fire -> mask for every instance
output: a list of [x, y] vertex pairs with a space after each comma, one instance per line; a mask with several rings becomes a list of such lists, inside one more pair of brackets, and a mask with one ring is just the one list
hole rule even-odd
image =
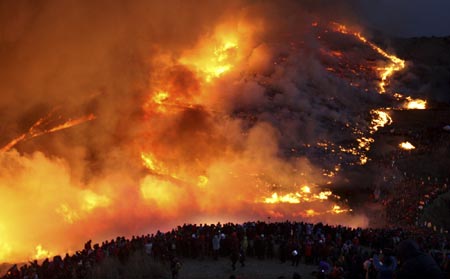
[[411, 142], [405, 141], [407, 142], [403, 142], [399, 144], [399, 147], [405, 150], [412, 150], [416, 148], [415, 146], [410, 143]]
[[380, 76], [381, 80], [379, 84], [379, 93], [385, 93], [389, 78], [396, 72], [401, 70], [405, 68], [405, 61], [399, 58], [394, 55], [388, 53], [370, 41], [359, 32], [353, 31], [348, 28], [344, 25], [339, 24], [337, 23], [333, 23], [335, 30], [343, 34], [348, 34], [352, 35], [358, 39], [363, 43], [369, 46], [378, 53], [384, 57], [390, 60], [391, 62], [390, 64], [384, 67], [378, 68], [380, 72]]
[[298, 193], [290, 193], [283, 195], [280, 196], [276, 193], [274, 193], [270, 196], [272, 197], [265, 198], [264, 201], [266, 203], [291, 203], [296, 204], [300, 203], [300, 201], [301, 195]]
[[301, 191], [304, 193], [311, 193], [311, 188], [308, 186], [306, 185], [301, 187]]
[[58, 125], [47, 127], [49, 128], [44, 127], [50, 123], [54, 120], [51, 112], [50, 114], [42, 118], [37, 121], [29, 128], [28, 132], [25, 133], [10, 141], [10, 142], [0, 149], [0, 152], [5, 152], [9, 150], [13, 147], [20, 142], [33, 138], [58, 131], [76, 126], [85, 122], [91, 121], [96, 118], [94, 114], [90, 114], [79, 118], [73, 119], [69, 119], [63, 123]]
[[[295, 217], [292, 207], [300, 211], [299, 216], [315, 217], [332, 216], [350, 211], [332, 201], [338, 198], [329, 190], [318, 190], [316, 185], [331, 184], [340, 168], [333, 162], [326, 174], [305, 156], [288, 158], [278, 155], [283, 153], [278, 136], [280, 131], [270, 121], [258, 120], [258, 113], [272, 105], [267, 96], [275, 92], [273, 103], [283, 109], [301, 87], [308, 91], [309, 85], [296, 84], [297, 75], [304, 69], [298, 69], [297, 41], [277, 49], [284, 42], [262, 41], [267, 34], [257, 34], [258, 41], [253, 43], [251, 31], [265, 29], [260, 27], [247, 27], [244, 21], [215, 28], [208, 26], [206, 35], [198, 34], [198, 43], [190, 39], [188, 47], [162, 53], [171, 58], [158, 65], [160, 57], [151, 57], [159, 67], [142, 81], [138, 79], [139, 95], [138, 102], [122, 103], [132, 107], [130, 115], [114, 109], [98, 116], [103, 123], [112, 122], [104, 134], [91, 133], [86, 145], [69, 150], [64, 158], [39, 152], [23, 154], [14, 149], [18, 143], [45, 134], [69, 128], [96, 119], [94, 114], [70, 118], [58, 117], [55, 112], [36, 121], [26, 132], [12, 140], [0, 150], [0, 191], [0, 220], [0, 260], [23, 259], [34, 254], [33, 247], [36, 247], [36, 258], [78, 247], [79, 243], [89, 236], [112, 237], [121, 229], [130, 234], [148, 232], [150, 219], [152, 226], [183, 220], [190, 221], [196, 218], [226, 218], [224, 211], [231, 216], [262, 216]], [[368, 151], [373, 139], [359, 134], [358, 146], [348, 151], [364, 158], [360, 153]], [[393, 121], [384, 111], [374, 111], [373, 131]], [[43, 220], [52, 220], [51, 224], [39, 231], [33, 239], [21, 244], [28, 237], [26, 228], [42, 227]], [[340, 152], [338, 147], [327, 143], [321, 146], [331, 153]], [[383, 83], [397, 70], [388, 71], [384, 69], [380, 76]], [[331, 53], [336, 59], [345, 57], [345, 52], [335, 50]], [[385, 52], [385, 57], [397, 66], [402, 64]], [[300, 108], [292, 102], [292, 107], [284, 112], [290, 114]], [[360, 41], [375, 47], [359, 34]], [[9, 217], [8, 212], [15, 212], [18, 218]], [[307, 107], [307, 99], [300, 105]], [[28, 213], [33, 203], [33, 214]], [[270, 112], [265, 119], [272, 119]], [[285, 87], [291, 87], [285, 95]], [[130, 132], [121, 132], [131, 127]], [[349, 214], [343, 220], [352, 218]], [[284, 70], [283, 63], [289, 66]]]
[[407, 97], [406, 100], [407, 101], [404, 105], [404, 108], [409, 109], [426, 109], [427, 102], [426, 100], [418, 99], [412, 99], [411, 97]]
[[339, 214], [351, 211], [351, 209], [342, 209], [341, 206], [335, 205], [334, 205], [332, 209], [328, 212], [330, 212], [334, 214]]
[[157, 104], [161, 105], [165, 101], [168, 99], [169, 95], [167, 92], [163, 91], [156, 92], [152, 99]]
[[315, 211], [316, 210], [311, 209], [307, 209], [305, 212], [307, 217], [312, 217], [318, 215], [320, 214]]
[[234, 34], [221, 34], [217, 33], [215, 37], [211, 39], [205, 38], [196, 49], [186, 52], [180, 60], [180, 63], [192, 67], [202, 74], [205, 81], [209, 83], [214, 79], [220, 77], [233, 68], [239, 57], [238, 52], [239, 49], [238, 44], [238, 37]]
[[82, 209], [86, 211], [91, 211], [96, 208], [101, 207], [106, 207], [110, 205], [111, 201], [108, 197], [104, 195], [100, 195], [88, 190], [84, 192], [84, 193]]
[[332, 195], [332, 191], [323, 191], [318, 194], [311, 193], [311, 188], [308, 186], [304, 186], [300, 188], [301, 192], [289, 193], [283, 195], [279, 195], [279, 194], [275, 192], [269, 197], [264, 198], [264, 203], [272, 204], [279, 203], [285, 203], [298, 204], [302, 202], [310, 202], [318, 200], [326, 200]]
[[371, 113], [373, 117], [371, 124], [372, 124], [371, 129], [375, 133], [378, 129], [383, 127], [387, 125], [391, 125], [393, 121], [392, 120], [388, 113], [380, 110], [372, 110]]
[[167, 175], [169, 174], [169, 170], [165, 167], [163, 163], [157, 160], [153, 154], [149, 153], [142, 152], [141, 154], [141, 158], [145, 167], [156, 174]]
[[208, 183], [208, 178], [206, 176], [202, 175], [198, 176], [198, 181], [197, 185], [202, 188], [206, 186]]
[[43, 248], [41, 244], [37, 245], [35, 249], [36, 249], [36, 253], [34, 257], [36, 259], [43, 259], [48, 258], [53, 254], [48, 251], [44, 249]]

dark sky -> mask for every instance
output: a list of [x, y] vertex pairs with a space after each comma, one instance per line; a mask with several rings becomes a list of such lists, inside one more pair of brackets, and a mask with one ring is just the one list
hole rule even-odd
[[361, 17], [364, 17], [372, 27], [383, 31], [391, 35], [405, 37], [428, 36], [450, 36], [450, 0], [360, 0], [356, 2], [360, 5]]

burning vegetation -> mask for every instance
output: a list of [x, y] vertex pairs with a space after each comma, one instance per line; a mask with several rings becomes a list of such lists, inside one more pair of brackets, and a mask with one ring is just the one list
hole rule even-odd
[[[289, 2], [288, 8], [271, 3], [215, 6], [208, 4], [192, 14], [187, 12], [193, 3], [176, 2], [163, 7], [154, 4], [125, 4], [129, 10], [124, 16], [122, 7], [114, 7], [93, 16], [89, 22], [81, 22], [76, 13], [96, 11], [98, 7], [67, 7], [58, 2], [43, 7], [45, 17], [32, 7], [25, 7], [34, 17], [21, 13], [25, 26], [35, 19], [34, 29], [9, 38], [16, 49], [11, 51], [7, 66], [20, 62], [23, 67], [12, 67], [1, 89], [9, 94], [0, 105], [13, 108], [4, 112], [5, 124], [1, 126], [0, 175], [0, 261], [37, 258], [73, 250], [88, 238], [100, 240], [120, 234], [137, 234], [156, 228], [167, 228], [180, 222], [237, 221], [249, 218], [300, 218], [365, 227], [367, 219], [355, 213], [333, 190], [339, 172], [347, 166], [365, 164], [376, 130], [393, 122], [387, 107], [380, 107], [380, 94], [392, 94], [394, 105], [408, 109], [425, 108], [426, 101], [393, 94], [390, 89], [390, 80], [395, 73], [405, 68], [406, 62], [371, 42], [362, 32], [320, 16], [304, 13], [299, 5]], [[69, 11], [64, 20], [68, 29], [47, 33], [47, 19], [63, 10]], [[27, 44], [22, 46], [21, 37], [39, 44], [38, 54], [25, 62], [19, 58], [32, 53]], [[301, 19], [290, 22], [285, 15], [302, 14]], [[49, 46], [61, 52], [55, 57], [45, 51]], [[117, 17], [123, 19], [123, 25], [110, 27]], [[26, 92], [16, 98], [16, 92]]]

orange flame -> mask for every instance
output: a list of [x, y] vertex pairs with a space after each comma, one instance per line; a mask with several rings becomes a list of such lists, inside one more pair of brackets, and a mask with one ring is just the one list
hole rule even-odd
[[40, 119], [31, 126], [27, 133], [25, 133], [14, 139], [0, 149], [0, 152], [5, 152], [9, 150], [14, 147], [18, 143], [32, 138], [51, 133], [65, 129], [81, 124], [85, 122], [90, 121], [95, 119], [95, 114], [89, 114], [89, 115], [74, 119], [70, 119], [63, 123], [59, 125], [46, 129], [42, 127], [46, 121], [50, 121], [51, 113], [49, 115], [45, 117]]
[[392, 120], [392, 119], [387, 112], [379, 110], [372, 110], [371, 113], [373, 117], [372, 121], [371, 125], [372, 124], [371, 130], [374, 132], [383, 127], [387, 125], [391, 125], [393, 121]]
[[411, 97], [407, 97], [406, 100], [408, 101], [404, 104], [404, 108], [409, 109], [426, 109], [427, 102], [426, 100], [418, 99], [412, 99]]
[[405, 141], [407, 142], [403, 142], [399, 144], [399, 147], [405, 150], [411, 150], [415, 149], [415, 146], [410, 143], [411, 142]]
[[181, 64], [192, 66], [200, 73], [203, 75], [205, 81], [209, 83], [215, 78], [217, 78], [221, 76], [232, 69], [237, 61], [238, 55], [237, 53], [238, 49], [238, 40], [235, 34], [230, 33], [226, 35], [222, 34], [218, 34], [211, 40], [213, 41], [205, 39], [195, 50], [187, 51], [183, 57], [179, 60]]
[[379, 84], [379, 93], [386, 93], [386, 88], [388, 84], [388, 79], [396, 72], [401, 70], [405, 68], [405, 61], [399, 58], [394, 55], [388, 53], [370, 41], [366, 38], [359, 32], [353, 31], [346, 27], [347, 26], [336, 23], [333, 23], [335, 30], [343, 34], [348, 34], [352, 35], [358, 39], [365, 44], [369, 46], [378, 53], [392, 62], [388, 65], [378, 69], [380, 72], [380, 76], [381, 80]]

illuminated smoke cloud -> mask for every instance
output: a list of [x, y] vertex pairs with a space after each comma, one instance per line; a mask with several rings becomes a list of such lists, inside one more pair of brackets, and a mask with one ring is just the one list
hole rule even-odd
[[[0, 58], [4, 66], [0, 70], [1, 147], [8, 146], [0, 154], [0, 218], [0, 261], [15, 260], [76, 250], [89, 238], [99, 241], [121, 235], [141, 234], [187, 222], [241, 221], [249, 219], [300, 219], [365, 226], [368, 222], [364, 216], [355, 214], [331, 192], [342, 161], [330, 151], [334, 149], [351, 162], [358, 162], [360, 157], [338, 150], [344, 142], [356, 143], [355, 126], [363, 133], [370, 133], [370, 111], [379, 106], [378, 84], [371, 68], [365, 70], [368, 77], [358, 78], [363, 87], [352, 86], [346, 77], [336, 72], [346, 67], [338, 57], [340, 47], [349, 56], [362, 56], [349, 46], [348, 37], [342, 34], [319, 38], [334, 31], [327, 26], [332, 19], [330, 10], [320, 10], [314, 2], [231, 1], [225, 4], [191, 1], [166, 1], [162, 4], [137, 1], [130, 3], [105, 1], [69, 2], [54, 1], [26, 1], [0, 5]], [[387, 61], [366, 46], [363, 54], [371, 53], [381, 65]], [[71, 128], [54, 130], [66, 123], [72, 123]], [[351, 38], [353, 45], [361, 45], [359, 40]]]

